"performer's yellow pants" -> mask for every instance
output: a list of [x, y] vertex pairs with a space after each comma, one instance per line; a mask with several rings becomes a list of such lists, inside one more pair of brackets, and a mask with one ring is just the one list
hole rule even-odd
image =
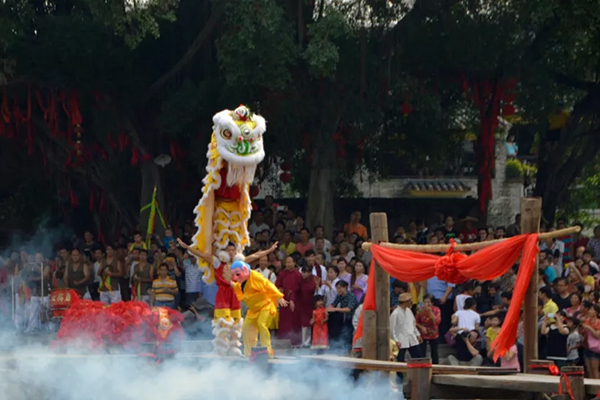
[[269, 328], [271, 324], [273, 317], [269, 309], [265, 309], [260, 312], [256, 318], [246, 318], [243, 323], [242, 334], [245, 356], [250, 357], [252, 348], [257, 346], [258, 341], [258, 336], [260, 333], [261, 346], [267, 348], [270, 358], [274, 355], [272, 348]]

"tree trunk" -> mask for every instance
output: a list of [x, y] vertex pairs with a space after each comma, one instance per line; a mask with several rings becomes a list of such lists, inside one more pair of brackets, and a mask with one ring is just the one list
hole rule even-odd
[[312, 158], [312, 162], [309, 186], [307, 210], [307, 224], [312, 230], [316, 226], [323, 225], [326, 237], [331, 237], [333, 232], [334, 218], [333, 204], [335, 195], [334, 190], [334, 185], [336, 173], [334, 165], [334, 154], [327, 150], [331, 145], [322, 148], [318, 147], [313, 151]]
[[[152, 202], [152, 198], [155, 185], [157, 189], [157, 200], [159, 204], [161, 212], [164, 212], [164, 197], [162, 177], [158, 166], [151, 161], [142, 163], [140, 168], [142, 179], [140, 201], [140, 209]], [[139, 230], [144, 238], [148, 228], [150, 213], [150, 208], [140, 212], [140, 219], [138, 224]], [[154, 233], [158, 234], [162, 236], [164, 234], [164, 230], [157, 212], [155, 219], [154, 228]], [[166, 215], [163, 215], [166, 220]]]

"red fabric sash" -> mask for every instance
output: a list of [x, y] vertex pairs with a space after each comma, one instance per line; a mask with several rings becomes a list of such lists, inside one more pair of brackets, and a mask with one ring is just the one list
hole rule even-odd
[[[443, 256], [392, 249], [373, 244], [370, 249], [373, 255], [371, 267], [372, 272], [376, 263], [391, 276], [405, 282], [417, 282], [429, 279], [435, 276], [450, 283], [460, 283], [469, 280], [489, 281], [501, 276], [521, 258], [520, 265], [510, 306], [499, 334], [491, 345], [494, 350], [494, 359], [501, 357], [515, 344], [521, 306], [524, 300], [536, 263], [536, 257], [539, 251], [538, 244], [538, 234], [528, 234], [513, 237], [478, 251], [469, 256], [454, 252], [452, 246], [448, 253]], [[376, 310], [376, 291], [374, 274], [370, 273], [368, 280], [368, 286], [362, 310]], [[354, 337], [354, 341], [362, 337], [363, 325], [363, 316], [361, 315]]]

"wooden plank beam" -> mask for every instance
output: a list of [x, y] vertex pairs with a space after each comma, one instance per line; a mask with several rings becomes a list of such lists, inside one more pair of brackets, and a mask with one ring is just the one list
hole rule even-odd
[[477, 387], [463, 387], [443, 385], [431, 384], [431, 395], [433, 399], [461, 400], [468, 399], [477, 399], [500, 400], [510, 399], [521, 400], [534, 400], [534, 394], [529, 392], [523, 392], [498, 389], [488, 389]]
[[[390, 327], [389, 323], [390, 311], [390, 282], [389, 274], [379, 267], [375, 261], [375, 271], [370, 271], [371, 274], [375, 273], [377, 311], [376, 322], [377, 329], [376, 334], [376, 349], [375, 351], [377, 360], [385, 361], [389, 360], [390, 354]], [[372, 239], [375, 243], [384, 242], [388, 242], [388, 232], [387, 215], [384, 213], [371, 213], [370, 218], [371, 235]], [[373, 354], [373, 349], [368, 349], [369, 354]]]
[[[538, 263], [536, 259], [536, 263], [524, 302], [524, 316], [523, 320], [524, 326], [524, 372], [529, 373], [529, 369], [530, 361], [538, 359], [538, 333], [537, 322], [538, 318], [537, 314], [538, 300]], [[521, 198], [521, 232], [522, 234], [539, 232], [539, 228], [541, 219], [541, 211], [542, 203], [540, 198]]]
[[[316, 355], [312, 356], [304, 356], [301, 358], [312, 363], [320, 364], [328, 367], [375, 371], [392, 372], [408, 372], [409, 370], [407, 363], [374, 360], [328, 355]], [[517, 369], [509, 368], [487, 367], [457, 366], [436, 364], [432, 366], [432, 374], [463, 374], [467, 375], [488, 374], [492, 373], [495, 375], [505, 374], [506, 375], [513, 375], [517, 373]]]
[[[451, 246], [447, 244], [425, 245], [409, 245], [385, 242], [379, 243], [379, 245], [386, 248], [425, 253], [444, 253], [448, 251]], [[508, 239], [497, 239], [489, 241], [469, 243], [465, 244], [457, 244], [453, 250], [463, 252], [481, 249], [499, 243]], [[548, 239], [567, 235], [580, 232], [582, 227], [576, 226], [550, 232], [546, 232], [539, 235], [540, 240]], [[366, 251], [370, 250], [372, 243], [368, 242], [364, 242], [361, 247]]]

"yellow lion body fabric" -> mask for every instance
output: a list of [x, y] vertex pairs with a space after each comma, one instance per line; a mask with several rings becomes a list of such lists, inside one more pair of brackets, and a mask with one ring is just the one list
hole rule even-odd
[[[258, 165], [264, 158], [263, 135], [266, 130], [266, 122], [263, 117], [253, 114], [246, 106], [240, 106], [233, 111], [225, 110], [213, 115], [213, 131], [207, 155], [208, 163], [206, 168], [207, 174], [203, 181], [202, 197], [194, 210], [197, 231], [193, 238], [192, 246], [202, 253], [216, 255], [231, 243], [235, 245], [237, 253], [241, 253], [250, 242], [247, 225], [251, 214], [251, 200], [249, 192]], [[219, 287], [215, 302], [215, 319], [213, 323], [215, 339], [215, 347], [219, 353], [236, 353], [239, 349], [239, 336], [242, 324], [238, 302], [229, 284], [227, 259], [220, 262], [215, 259], [214, 265], [209, 265], [205, 260], [199, 259], [198, 264], [204, 273], [203, 280], [208, 283], [216, 283]]]

